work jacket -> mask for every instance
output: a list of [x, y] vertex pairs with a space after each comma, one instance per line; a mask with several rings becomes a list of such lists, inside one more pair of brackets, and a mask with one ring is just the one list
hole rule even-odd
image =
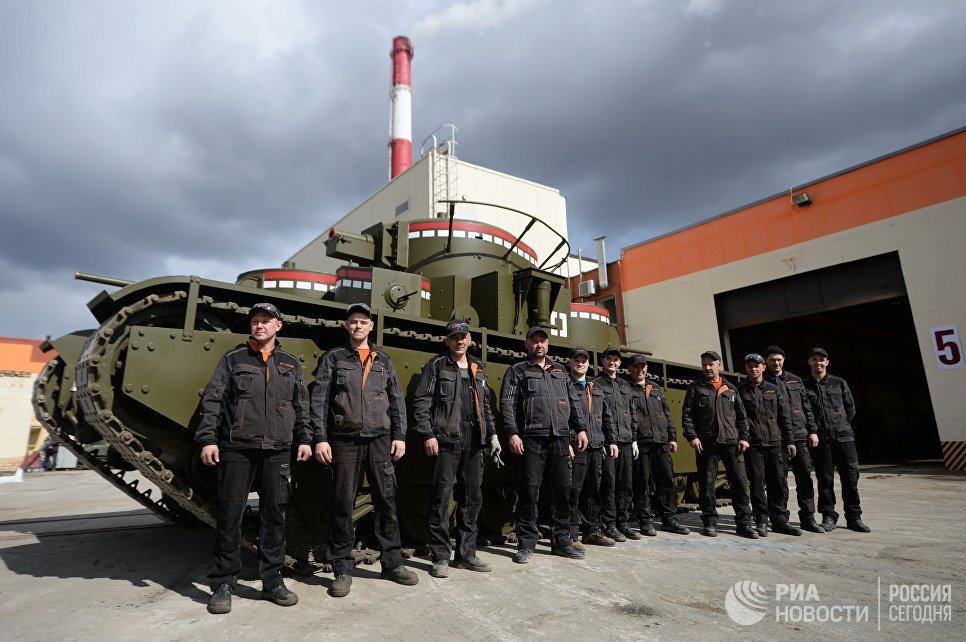
[[750, 380], [744, 380], [738, 386], [738, 391], [745, 410], [749, 427], [749, 443], [754, 446], [769, 447], [792, 444], [792, 437], [788, 406], [778, 386], [768, 381], [755, 385]]
[[723, 444], [735, 444], [740, 440], [747, 441], [749, 436], [748, 427], [745, 411], [735, 385], [722, 377], [722, 385], [716, 390], [706, 376], [702, 375], [689, 384], [686, 391], [682, 413], [682, 421], [685, 438], [690, 442], [694, 439], [713, 440]]
[[[462, 380], [459, 366], [448, 352], [430, 359], [424, 367], [416, 391], [412, 407], [415, 431], [425, 440], [436, 438], [455, 440], [460, 437], [463, 418], [467, 414], [462, 407], [464, 398], [461, 387], [467, 384]], [[491, 409], [489, 384], [481, 361], [467, 353], [468, 368], [472, 383], [472, 389], [474, 426], [479, 432], [482, 445], [496, 432]]]
[[611, 445], [616, 443], [627, 444], [634, 441], [634, 432], [631, 417], [630, 406], [631, 394], [630, 385], [626, 380], [619, 378], [612, 379], [605, 374], [595, 379], [596, 384], [603, 391], [612, 422], [612, 430], [606, 445]]
[[248, 344], [229, 351], [220, 358], [214, 373], [203, 394], [200, 406], [201, 417], [194, 439], [203, 446], [218, 445], [220, 449], [251, 449], [288, 450], [294, 440], [301, 445], [311, 443], [311, 429], [309, 419], [308, 397], [299, 360], [294, 355], [280, 350], [280, 343], [276, 341], [274, 349], [264, 362], [261, 353]]
[[765, 380], [778, 385], [789, 407], [790, 419], [793, 439], [797, 442], [805, 442], [810, 434], [816, 434], [816, 427], [809, 399], [805, 391], [805, 384], [801, 377], [784, 370], [781, 375], [776, 377], [771, 371], [765, 370]]
[[805, 381], [805, 388], [812, 410], [819, 436], [826, 439], [831, 438], [844, 442], [854, 441], [854, 432], [850, 424], [855, 414], [855, 403], [849, 387], [844, 379], [827, 373], [822, 380], [817, 381], [812, 377], [808, 377]]
[[[594, 380], [587, 378], [585, 387], [581, 385], [578, 380], [571, 376], [571, 383], [580, 401], [579, 406], [587, 428], [588, 448], [602, 448], [606, 443], [610, 443], [606, 436], [612, 432], [612, 421], [609, 409], [605, 402], [604, 393]], [[572, 435], [573, 444], [576, 445], [576, 435]]]
[[361, 360], [359, 352], [348, 346], [328, 350], [319, 366], [316, 384], [311, 396], [311, 417], [315, 443], [327, 441], [331, 436], [376, 438], [389, 435], [392, 440], [405, 440], [407, 424], [405, 403], [393, 364], [386, 353], [370, 345], [368, 374], [364, 377], [366, 365]]
[[670, 410], [662, 387], [653, 381], [646, 381], [641, 384], [630, 382], [631, 396], [631, 410], [632, 424], [636, 440], [640, 442], [657, 443], [668, 443], [676, 440], [676, 430]]
[[515, 364], [506, 371], [501, 390], [501, 409], [507, 434], [525, 437], [569, 437], [570, 432], [585, 432], [583, 416], [579, 408], [577, 395], [570, 383], [570, 376], [562, 367], [548, 360], [543, 368], [529, 359]]

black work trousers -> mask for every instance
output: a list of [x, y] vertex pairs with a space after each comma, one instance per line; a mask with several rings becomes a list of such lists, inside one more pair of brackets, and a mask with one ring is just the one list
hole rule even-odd
[[213, 568], [207, 579], [213, 591], [226, 582], [234, 587], [241, 565], [241, 525], [249, 494], [254, 489], [258, 493], [260, 525], [258, 548], [259, 572], [264, 589], [271, 590], [282, 583], [281, 570], [284, 563], [285, 548], [284, 537], [284, 510], [289, 498], [290, 468], [291, 451], [251, 449], [247, 450], [230, 450], [220, 449], [217, 473], [217, 487], [218, 499]]
[[608, 447], [604, 447], [607, 455], [604, 465], [601, 486], [602, 505], [601, 514], [601, 520], [605, 529], [614, 526], [621, 528], [627, 528], [627, 523], [630, 519], [630, 508], [633, 496], [633, 447], [631, 443], [618, 443], [618, 456], [616, 460], [609, 457]]
[[[816, 511], [815, 500], [815, 486], [812, 480], [812, 467], [810, 451], [806, 441], [798, 441], [796, 445], [796, 455], [787, 462], [794, 475], [800, 522], [814, 521], [814, 515]], [[786, 508], [788, 499], [787, 482], [786, 483]]]
[[638, 441], [639, 456], [634, 462], [634, 499], [635, 513], [641, 528], [646, 523], [651, 522], [651, 513], [650, 488], [653, 483], [655, 496], [661, 504], [657, 507], [662, 519], [667, 519], [676, 513], [676, 490], [674, 485], [672, 464], [667, 443]]
[[327, 553], [327, 559], [332, 565], [336, 576], [350, 574], [355, 564], [352, 552], [354, 537], [352, 517], [361, 471], [365, 471], [375, 513], [375, 536], [381, 551], [380, 561], [383, 571], [392, 570], [402, 564], [399, 526], [395, 503], [395, 493], [397, 486], [394, 467], [390, 453], [390, 436], [372, 438], [354, 437], [336, 437], [329, 440], [332, 451], [332, 513]]
[[[600, 492], [605, 448], [588, 448], [582, 453], [577, 453], [574, 464], [573, 482], [571, 488], [571, 533], [572, 539], [577, 539], [579, 532], [588, 533], [602, 530], [601, 517], [601, 496]], [[585, 469], [582, 482], [577, 489], [578, 479], [578, 462], [583, 455], [585, 462]], [[578, 503], [575, 508], [574, 492], [576, 488], [578, 495]], [[579, 527], [576, 517], [579, 513]]]
[[724, 464], [728, 481], [731, 488], [733, 506], [737, 525], [747, 527], [751, 526], [751, 515], [746, 487], [746, 481], [742, 455], [738, 453], [736, 444], [722, 444], [713, 440], [702, 441], [703, 451], [696, 456], [697, 471], [699, 483], [699, 503], [702, 514], [701, 518], [704, 525], [716, 526], [718, 518], [716, 506], [715, 481], [717, 476], [719, 460]]
[[834, 490], [834, 472], [838, 470], [841, 485], [844, 513], [847, 521], [852, 521], [860, 518], [862, 513], [857, 485], [859, 477], [858, 459], [853, 441], [841, 441], [820, 437], [819, 445], [812, 451], [816, 470], [816, 478], [818, 489], [818, 510], [823, 516], [837, 522], [839, 515], [835, 510], [836, 498]]
[[516, 510], [518, 548], [534, 551], [539, 534], [537, 520], [540, 487], [546, 470], [550, 493], [552, 510], [551, 547], [555, 549], [570, 547], [569, 495], [571, 479], [571, 461], [569, 455], [569, 439], [565, 437], [522, 437], [524, 449], [522, 462], [519, 468], [519, 495]]
[[[475, 556], [478, 533], [478, 517], [482, 504], [482, 484], [484, 464], [478, 436], [476, 440], [465, 438], [449, 441], [438, 439], [439, 453], [434, 459], [429, 502], [429, 546], [433, 561], [448, 560], [450, 556], [449, 517], [450, 501], [455, 487], [457, 508], [456, 513], [456, 560]], [[465, 430], [475, 431], [471, 423]]]
[[744, 454], [747, 475], [749, 481], [752, 510], [756, 522], [768, 515], [772, 524], [787, 525], [789, 515], [786, 503], [788, 494], [787, 477], [784, 454], [784, 446], [762, 446], [752, 445]]

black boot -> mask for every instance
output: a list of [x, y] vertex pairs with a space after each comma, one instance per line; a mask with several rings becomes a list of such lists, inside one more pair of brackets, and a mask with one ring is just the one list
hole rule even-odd
[[638, 520], [640, 527], [640, 534], [647, 536], [656, 536], [657, 532], [653, 524], [650, 520]]
[[760, 537], [767, 537], [768, 532], [767, 523], [767, 518], [763, 517], [755, 517], [755, 530]]
[[847, 521], [847, 528], [854, 531], [858, 532], [867, 533], [872, 531], [859, 517], [853, 520]]
[[802, 530], [814, 533], [824, 533], [826, 532], [824, 528], [815, 522], [814, 518], [805, 518], [801, 520], [801, 526]]
[[690, 529], [679, 524], [675, 517], [666, 517], [662, 519], [662, 524], [661, 531], [670, 532], [675, 534], [686, 535], [690, 533]]
[[793, 526], [787, 522], [784, 521], [780, 522], [772, 522], [772, 530], [777, 533], [795, 536], [802, 536], [802, 529]]
[[231, 600], [233, 589], [229, 583], [223, 583], [213, 593], [208, 603], [207, 608], [208, 612], [214, 614], [225, 614], [231, 612]]

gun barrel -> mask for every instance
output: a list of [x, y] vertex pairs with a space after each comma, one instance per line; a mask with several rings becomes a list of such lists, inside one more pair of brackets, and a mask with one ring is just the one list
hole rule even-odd
[[135, 282], [116, 278], [103, 276], [80, 272], [75, 272], [75, 280], [80, 280], [97, 283], [110, 286], [121, 287], [125, 287]]

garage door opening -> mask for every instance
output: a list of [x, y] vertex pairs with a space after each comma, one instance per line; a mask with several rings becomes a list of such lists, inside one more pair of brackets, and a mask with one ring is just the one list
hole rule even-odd
[[[856, 400], [857, 412], [853, 425], [860, 463], [893, 463], [941, 457], [940, 442], [910, 307], [896, 255], [889, 254], [719, 295], [718, 308], [728, 364], [734, 370], [743, 372], [742, 357], [749, 352], [763, 352], [768, 345], [779, 345], [787, 352], [786, 368], [804, 378], [810, 375], [806, 355], [812, 346], [823, 346], [830, 352], [830, 373], [846, 378]], [[783, 310], [760, 304], [764, 300], [781, 301]]]

